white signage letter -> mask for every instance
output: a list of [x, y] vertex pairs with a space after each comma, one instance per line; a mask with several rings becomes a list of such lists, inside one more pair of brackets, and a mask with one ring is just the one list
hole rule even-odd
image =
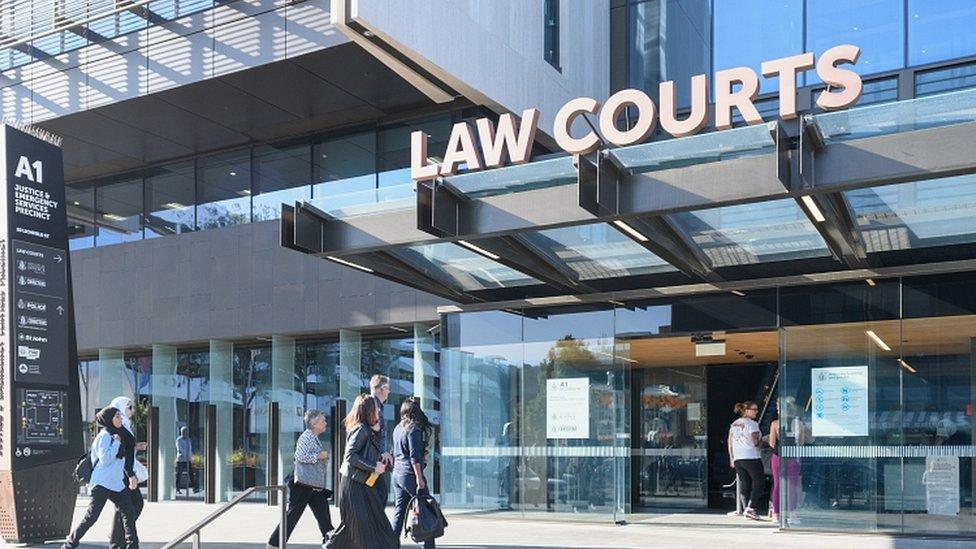
[[[625, 89], [616, 93], [609, 98], [601, 109], [599, 119], [599, 127], [605, 138], [617, 146], [626, 146], [642, 142], [651, 134], [656, 126], [656, 107], [648, 95], [639, 89]], [[627, 130], [621, 130], [617, 127], [616, 123], [622, 112], [632, 104], [637, 110], [636, 121], [633, 127]]]
[[490, 119], [484, 118], [478, 119], [476, 123], [480, 142], [486, 167], [490, 168], [499, 167], [504, 164], [506, 151], [512, 164], [519, 164], [526, 163], [530, 159], [532, 146], [534, 142], [540, 111], [536, 109], [526, 109], [522, 116], [517, 133], [515, 129], [515, 117], [511, 114], [507, 113], [500, 115], [497, 132]]
[[761, 63], [762, 74], [767, 77], [779, 76], [779, 113], [781, 118], [785, 120], [797, 118], [796, 101], [796, 72], [805, 71], [814, 67], [814, 55], [810, 53], [799, 54]]
[[427, 163], [428, 154], [427, 153], [428, 135], [422, 131], [415, 131], [411, 133], [411, 178], [416, 181], [434, 180], [438, 175], [438, 165]]
[[24, 156], [20, 156], [19, 158], [17, 167], [14, 174], [16, 178], [26, 177], [30, 182], [35, 182], [35, 180], [31, 167], [29, 160]]
[[[860, 76], [851, 70], [838, 68], [837, 63], [848, 63], [855, 64], [860, 56], [860, 48], [853, 45], [842, 45], [831, 48], [822, 54], [817, 62], [816, 69], [819, 76], [828, 86], [827, 90], [819, 94], [817, 105], [825, 111], [843, 109], [853, 105], [858, 101], [862, 91], [862, 82]], [[841, 87], [841, 91], [830, 91], [831, 87]]]
[[[752, 125], [764, 122], [762, 118], [755, 107], [753, 102], [759, 91], [759, 84], [758, 77], [754, 71], [746, 67], [740, 67], [716, 72], [715, 127], [722, 130], [732, 128], [731, 111], [733, 107], [737, 108], [745, 120], [747, 124]], [[736, 84], [741, 84], [741, 89], [734, 92], [732, 88]]]
[[682, 121], [677, 120], [677, 106], [676, 89], [673, 81], [661, 82], [659, 86], [660, 116], [662, 128], [674, 137], [682, 137], [699, 132], [707, 124], [707, 77], [703, 75], [696, 75], [691, 78], [691, 110], [689, 116]]
[[444, 159], [440, 169], [440, 176], [448, 176], [456, 173], [459, 164], [465, 164], [468, 170], [478, 170], [482, 167], [475, 144], [474, 137], [471, 127], [465, 122], [458, 122], [452, 129]]
[[582, 113], [588, 113], [595, 114], [599, 108], [599, 102], [591, 98], [581, 97], [567, 102], [559, 111], [555, 118], [553, 134], [557, 143], [562, 149], [571, 154], [586, 154], [596, 150], [600, 143], [600, 138], [595, 132], [591, 131], [581, 138], [574, 138], [571, 134], [572, 125], [576, 117]]

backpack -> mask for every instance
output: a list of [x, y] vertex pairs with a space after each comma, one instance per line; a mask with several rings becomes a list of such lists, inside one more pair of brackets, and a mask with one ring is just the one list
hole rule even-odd
[[423, 492], [412, 498], [408, 506], [408, 519], [404, 525], [404, 536], [408, 535], [415, 542], [420, 543], [443, 536], [445, 528], [448, 524], [437, 501], [429, 494]]
[[89, 484], [96, 462], [92, 461], [89, 453], [85, 453], [78, 461], [73, 474], [75, 481], [79, 484]]

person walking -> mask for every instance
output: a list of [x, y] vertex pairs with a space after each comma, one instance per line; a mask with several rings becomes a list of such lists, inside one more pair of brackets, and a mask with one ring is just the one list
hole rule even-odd
[[178, 492], [180, 486], [182, 475], [186, 473], [186, 481], [185, 485], [186, 495], [189, 498], [191, 486], [195, 486], [192, 475], [191, 458], [192, 460], [192, 441], [189, 436], [189, 431], [188, 427], [184, 426], [180, 428], [180, 436], [175, 440], [176, 450], [176, 487]]
[[[130, 418], [136, 413], [131, 399], [124, 396], [119, 396], [112, 400], [109, 406], [115, 408], [121, 412], [122, 418], [122, 428], [120, 432], [124, 458], [123, 468], [124, 476], [123, 482], [130, 487], [125, 492], [131, 499], [134, 516], [133, 521], [137, 521], [142, 512], [145, 502], [141, 491], [138, 486], [139, 482], [148, 478], [148, 473], [143, 465], [136, 460], [136, 452], [146, 449], [146, 442], [137, 443], [133, 425]], [[121, 513], [118, 509], [115, 514], [109, 545], [110, 549], [121, 549], [125, 541], [124, 527]], [[142, 470], [141, 480], [137, 470]]]
[[[288, 488], [288, 508], [285, 541], [289, 538], [307, 506], [311, 508], [325, 543], [332, 528], [328, 499], [332, 494], [325, 486], [326, 473], [329, 454], [323, 449], [319, 436], [326, 431], [327, 426], [325, 414], [319, 409], [309, 409], [304, 416], [305, 430], [298, 439], [294, 456], [294, 473], [285, 478]], [[280, 540], [279, 525], [272, 533], [266, 546], [267, 549], [278, 548]]]
[[340, 478], [338, 490], [338, 503], [340, 514], [340, 525], [331, 533], [327, 542], [323, 545], [323, 549], [396, 549], [397, 539], [384, 512], [385, 503], [382, 499], [376, 486], [378, 479], [386, 470], [375, 434], [379, 429], [379, 412], [376, 399], [369, 395], [359, 395], [344, 421], [347, 434], [345, 455], [340, 468]]
[[[376, 401], [379, 417], [379, 429], [375, 434], [380, 449], [381, 459], [386, 465], [388, 470], [392, 468], [394, 464], [392, 455], [389, 449], [388, 433], [385, 429], [384, 406], [390, 395], [390, 381], [387, 376], [376, 374], [370, 378], [370, 394]], [[377, 488], [385, 506], [388, 499], [390, 483], [389, 476], [384, 474], [378, 480]]]
[[[415, 398], [410, 397], [401, 404], [400, 411], [401, 420], [394, 430], [393, 442], [394, 467], [392, 476], [395, 498], [395, 510], [392, 521], [392, 527], [399, 544], [411, 499], [427, 489], [423, 470], [426, 463], [427, 448], [431, 439], [432, 429], [430, 422]], [[424, 542], [425, 549], [433, 549], [435, 545], [434, 539]]]
[[124, 548], [129, 549], [139, 549], [139, 542], [136, 529], [135, 511], [129, 491], [138, 488], [133, 478], [127, 487], [124, 482], [123, 415], [119, 410], [113, 407], [108, 407], [101, 410], [96, 416], [96, 423], [101, 427], [92, 444], [91, 453], [93, 468], [89, 483], [90, 493], [90, 502], [86, 513], [80, 524], [74, 529], [63, 544], [61, 549], [74, 549], [78, 547], [82, 538], [98, 519], [107, 501], [111, 500], [121, 515], [124, 532]]
[[759, 410], [757, 403], [753, 401], [735, 404], [734, 411], [741, 416], [731, 424], [728, 437], [728, 451], [730, 459], [730, 467], [736, 471], [738, 485], [740, 489], [740, 493], [748, 498], [743, 515], [747, 518], [757, 520], [758, 516], [754, 508], [761, 503], [764, 490], [764, 470], [758, 446], [761, 438], [760, 428], [756, 420]]

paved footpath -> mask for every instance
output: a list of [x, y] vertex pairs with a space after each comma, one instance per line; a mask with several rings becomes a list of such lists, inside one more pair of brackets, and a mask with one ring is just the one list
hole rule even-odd
[[[500, 519], [490, 516], [451, 515], [446, 536], [438, 541], [438, 547], [460, 549], [532, 549], [555, 548], [606, 549], [664, 548], [753, 549], [794, 548], [919, 549], [976, 548], [976, 542], [899, 538], [870, 535], [850, 535], [782, 533], [769, 526], [716, 515], [657, 515], [627, 526], [574, 522], [569, 523], [541, 520]], [[239, 505], [203, 531], [203, 547], [219, 549], [262, 549], [277, 520], [277, 509], [254, 503]], [[143, 549], [156, 549], [214, 510], [215, 506], [192, 502], [167, 502], [147, 505], [138, 525]], [[320, 547], [314, 520], [309, 511], [299, 524], [288, 546], [297, 549], [315, 549]], [[111, 506], [109, 504], [99, 521], [86, 536], [83, 548], [107, 548]], [[75, 525], [84, 513], [86, 502], [81, 498], [75, 510]], [[411, 541], [402, 543], [405, 549], [416, 547]], [[55, 542], [38, 547], [58, 547]]]

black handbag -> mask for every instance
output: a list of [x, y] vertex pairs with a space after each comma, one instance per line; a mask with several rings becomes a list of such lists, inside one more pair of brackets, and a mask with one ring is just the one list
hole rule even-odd
[[89, 453], [86, 453], [80, 458], [75, 467], [73, 476], [76, 482], [83, 485], [89, 483], [96, 463], [92, 461]]
[[443, 536], [448, 524], [436, 499], [424, 491], [413, 497], [408, 505], [408, 519], [404, 524], [404, 536], [409, 536], [414, 542], [421, 543]]

